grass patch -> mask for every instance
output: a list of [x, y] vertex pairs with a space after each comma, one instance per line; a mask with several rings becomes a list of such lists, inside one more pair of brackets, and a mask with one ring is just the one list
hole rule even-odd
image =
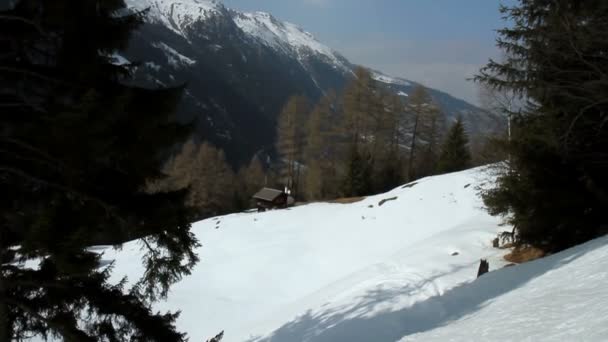
[[518, 264], [534, 260], [541, 258], [545, 256], [545, 252], [537, 248], [529, 246], [524, 246], [520, 247], [517, 247], [512, 250], [512, 252], [504, 256], [504, 259], [509, 262]]

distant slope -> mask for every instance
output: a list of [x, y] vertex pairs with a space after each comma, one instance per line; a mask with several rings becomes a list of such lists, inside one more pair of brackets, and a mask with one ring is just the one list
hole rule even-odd
[[[201, 341], [225, 329], [225, 341], [396, 341], [415, 324], [424, 324], [421, 320], [409, 322], [402, 320], [404, 314], [413, 319], [426, 313], [407, 314], [407, 309], [433, 297], [442, 295], [460, 284], [474, 280], [479, 258], [489, 258], [492, 269], [500, 267], [502, 251], [491, 248], [491, 240], [500, 229], [499, 220], [486, 214], [477, 195], [477, 188], [489, 180], [481, 168], [454, 174], [428, 178], [352, 204], [319, 203], [264, 213], [243, 213], [210, 219], [195, 224], [193, 230], [204, 246], [198, 250], [201, 261], [190, 276], [174, 286], [167, 301], [156, 306], [160, 310], [181, 310], [178, 327], [188, 332], [192, 341]], [[108, 249], [103, 253], [106, 261], [115, 260], [115, 280], [125, 275], [134, 277], [141, 272], [139, 242], [131, 242], [118, 252]]]
[[[225, 148], [231, 161], [236, 164], [246, 161], [257, 151], [270, 152], [274, 146], [276, 117], [290, 95], [302, 94], [315, 101], [331, 88], [340, 91], [353, 76], [354, 65], [337, 52], [316, 40], [314, 36], [293, 24], [279, 20], [264, 12], [244, 13], [226, 8], [221, 2], [213, 0], [127, 0], [127, 4], [134, 10], [148, 10], [147, 22], [133, 37], [131, 47], [124, 57], [128, 60], [140, 63], [136, 75], [137, 84], [150, 87], [178, 85], [187, 82], [187, 90], [180, 112], [183, 120], [197, 119], [197, 136]], [[431, 94], [451, 121], [459, 116], [463, 117], [471, 134], [475, 135], [498, 129], [504, 125], [504, 120], [445, 93], [431, 89]], [[380, 84], [405, 96], [417, 83], [398, 79], [377, 73]]]

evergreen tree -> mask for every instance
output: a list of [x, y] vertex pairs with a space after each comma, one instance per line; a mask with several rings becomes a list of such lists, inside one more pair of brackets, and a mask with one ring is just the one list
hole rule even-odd
[[515, 93], [527, 101], [527, 105], [519, 112], [512, 114], [513, 128], [509, 149], [510, 163], [498, 180], [497, 187], [487, 192], [484, 197], [491, 213], [505, 215], [515, 227], [519, 243], [528, 243], [550, 251], [560, 250], [602, 234], [606, 231], [605, 210], [608, 206], [608, 188], [606, 154], [608, 150], [608, 103], [605, 90], [608, 83], [608, 64], [605, 59], [608, 52], [608, 5], [605, 1], [541, 0], [522, 0], [512, 7], [502, 7], [501, 11], [514, 25], [499, 31], [498, 46], [504, 50], [507, 57], [503, 62], [492, 61], [481, 71], [477, 79], [496, 89]]
[[365, 157], [361, 155], [357, 149], [353, 148], [352, 149], [348, 160], [347, 171], [343, 184], [343, 194], [347, 197], [355, 197], [369, 195], [371, 191], [371, 163], [365, 159]]
[[461, 119], [458, 119], [452, 126], [448, 132], [442, 147], [438, 163], [438, 171], [441, 173], [446, 173], [464, 170], [470, 167], [471, 161], [471, 157], [468, 145], [468, 139]]
[[[0, 110], [2, 114], [0, 133], [0, 285], [0, 341], [20, 340], [32, 335], [60, 338], [66, 341], [184, 341], [185, 336], [174, 329], [176, 314], [151, 312], [150, 304], [152, 300], [166, 296], [169, 286], [188, 273], [198, 259], [192, 250], [198, 245], [190, 230], [191, 214], [183, 205], [184, 192], [148, 193], [144, 191], [147, 182], [162, 178], [161, 166], [171, 146], [183, 140], [188, 130], [173, 121], [173, 111], [181, 96], [181, 89], [148, 90], [130, 87], [121, 83], [130, 73], [129, 67], [113, 65], [111, 54], [126, 47], [129, 35], [141, 22], [142, 14], [127, 15], [123, 1], [117, 0], [21, 0], [2, 7], [0, 14]], [[100, 256], [86, 249], [92, 244], [118, 243], [141, 236], [142, 247], [147, 251], [144, 260], [146, 271], [134, 288], [128, 290], [124, 281], [115, 286], [107, 282], [113, 268], [98, 268]], [[26, 269], [13, 262], [26, 259], [40, 259], [39, 268]]]

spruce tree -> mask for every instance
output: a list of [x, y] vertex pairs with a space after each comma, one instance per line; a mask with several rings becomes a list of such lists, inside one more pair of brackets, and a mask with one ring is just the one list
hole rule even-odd
[[438, 171], [441, 173], [446, 173], [464, 170], [470, 167], [471, 161], [471, 157], [468, 145], [468, 138], [461, 119], [458, 119], [449, 130], [443, 143], [438, 163]]
[[[146, 184], [163, 177], [161, 167], [172, 145], [183, 140], [189, 130], [173, 121], [174, 108], [181, 97], [181, 89], [146, 90], [124, 85], [131, 70], [126, 66], [114, 66], [112, 54], [126, 47], [130, 33], [142, 22], [142, 13], [128, 15], [121, 0], [20, 0], [12, 3], [0, 11], [0, 110], [3, 116], [0, 131], [0, 318], [0, 341], [20, 340], [33, 335], [58, 338], [68, 341], [184, 341], [186, 336], [175, 329], [176, 314], [152, 312], [151, 301], [166, 296], [169, 286], [188, 273], [198, 259], [193, 251], [198, 243], [190, 231], [191, 213], [183, 206], [185, 192], [147, 193]], [[115, 284], [108, 282], [113, 267], [99, 268], [100, 256], [87, 248], [94, 244], [117, 244], [134, 238], [142, 238], [145, 272], [142, 279], [130, 279], [136, 286], [128, 289], [125, 281]], [[18, 262], [29, 259], [40, 260], [37, 268], [23, 268]]]
[[606, 95], [608, 68], [606, 57], [608, 53], [608, 3], [604, 1], [544, 0], [521, 0], [513, 6], [501, 8], [502, 13], [514, 25], [499, 31], [498, 45], [508, 58], [501, 62], [491, 60], [476, 79], [500, 91], [514, 92], [527, 102], [527, 106], [512, 114], [513, 127], [509, 150], [509, 163], [498, 179], [497, 187], [485, 193], [484, 199], [491, 213], [503, 215], [515, 226], [518, 242], [531, 244], [550, 251], [556, 251], [590, 239], [606, 232], [605, 210], [608, 206], [608, 164], [606, 160], [608, 148], [608, 101]]

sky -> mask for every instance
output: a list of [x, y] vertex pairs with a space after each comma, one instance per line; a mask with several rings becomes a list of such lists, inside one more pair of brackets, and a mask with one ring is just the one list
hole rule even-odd
[[[496, 30], [506, 25], [498, 10], [501, 0], [222, 0], [226, 6], [239, 10], [269, 12], [279, 19], [294, 23], [313, 34], [317, 39], [348, 58], [351, 62], [379, 70], [392, 76], [403, 77], [446, 92], [475, 104], [479, 103], [478, 86], [467, 80], [492, 57], [501, 55], [495, 46]], [[506, 0], [501, 3], [509, 3], [515, 0]]]

